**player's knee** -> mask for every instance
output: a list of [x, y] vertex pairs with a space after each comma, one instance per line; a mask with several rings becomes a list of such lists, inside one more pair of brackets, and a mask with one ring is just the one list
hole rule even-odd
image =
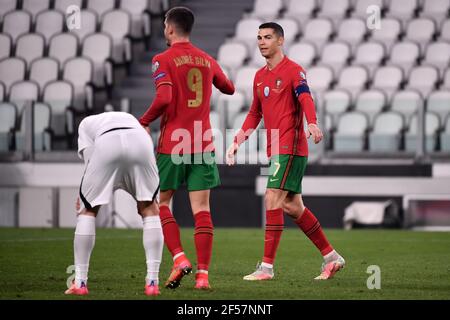
[[138, 212], [142, 217], [159, 215], [159, 207], [156, 202], [146, 201], [139, 201], [137, 205], [138, 208]]
[[280, 199], [279, 194], [276, 190], [267, 189], [266, 192], [264, 201], [265, 203], [266, 210], [271, 210], [275, 209], [280, 208], [282, 204]]

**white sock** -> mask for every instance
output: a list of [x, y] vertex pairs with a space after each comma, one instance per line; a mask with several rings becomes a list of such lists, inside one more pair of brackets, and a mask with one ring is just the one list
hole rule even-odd
[[95, 243], [95, 217], [84, 215], [79, 215], [77, 219], [77, 223], [75, 231], [74, 242], [75, 275], [75, 282], [77, 287], [81, 287], [82, 283], [87, 284], [89, 264], [90, 257]]
[[332, 250], [332, 251], [324, 256], [323, 256], [325, 263], [328, 263], [332, 261], [337, 260], [339, 256], [335, 250]]
[[173, 261], [174, 261], [179, 257], [183, 255], [185, 255], [184, 251], [178, 253], [174, 256], [173, 257]]
[[204, 270], [200, 269], [195, 272], [198, 273], [208, 274], [208, 270]]
[[263, 267], [272, 269], [273, 268], [273, 264], [269, 264], [269, 263], [262, 262], [261, 265]]
[[147, 268], [146, 283], [148, 286], [152, 281], [157, 285], [159, 281], [159, 269], [161, 261], [164, 243], [164, 239], [160, 220], [159, 216], [148, 216], [143, 219], [143, 244], [145, 252]]

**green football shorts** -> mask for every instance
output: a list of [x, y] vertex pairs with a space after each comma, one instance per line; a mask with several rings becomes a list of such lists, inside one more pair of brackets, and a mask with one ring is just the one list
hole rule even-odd
[[157, 163], [160, 179], [160, 191], [173, 190], [177, 190], [179, 186], [186, 182], [188, 191], [208, 190], [220, 185], [220, 181], [218, 169], [214, 157], [214, 152], [210, 153], [203, 153], [180, 155], [182, 156], [158, 153], [157, 159]]
[[307, 161], [307, 157], [302, 156], [288, 155], [281, 154], [281, 155], [272, 156], [270, 160], [269, 175], [267, 184], [267, 188], [280, 189], [289, 191], [293, 193], [302, 193], [301, 183], [306, 167]]

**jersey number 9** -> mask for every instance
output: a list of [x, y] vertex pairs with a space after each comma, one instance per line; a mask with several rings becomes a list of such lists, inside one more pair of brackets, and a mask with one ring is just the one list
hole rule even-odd
[[188, 107], [193, 108], [199, 107], [202, 103], [203, 97], [202, 72], [197, 68], [193, 68], [191, 69], [190, 69], [187, 75], [187, 83], [189, 90], [190, 90], [195, 93], [195, 99], [188, 99]]

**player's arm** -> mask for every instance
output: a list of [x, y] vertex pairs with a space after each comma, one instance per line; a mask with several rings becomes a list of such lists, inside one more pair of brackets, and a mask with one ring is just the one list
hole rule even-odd
[[151, 105], [144, 114], [139, 120], [142, 126], [146, 127], [153, 121], [162, 115], [172, 100], [172, 80], [170, 76], [168, 64], [165, 61], [164, 57], [156, 56], [152, 62], [152, 76], [154, 80], [156, 89], [156, 95]]
[[237, 151], [239, 147], [253, 132], [258, 126], [262, 118], [262, 113], [260, 101], [256, 91], [255, 83], [254, 81], [253, 92], [253, 99], [252, 104], [244, 122], [241, 128], [236, 135], [233, 142], [227, 150], [226, 159], [228, 165], [234, 165], [234, 156]]
[[317, 124], [317, 117], [315, 109], [315, 105], [311, 95], [309, 87], [307, 83], [305, 75], [303, 71], [300, 71], [296, 77], [300, 76], [300, 80], [294, 79], [294, 87], [295, 93], [301, 108], [303, 109], [308, 125], [307, 137], [312, 136], [315, 143], [319, 143], [323, 137], [322, 131], [320, 129]]
[[214, 86], [222, 92], [222, 93], [230, 95], [234, 94], [235, 90], [234, 84], [233, 84], [231, 80], [228, 79], [218, 64], [213, 60], [214, 75], [213, 82]]

